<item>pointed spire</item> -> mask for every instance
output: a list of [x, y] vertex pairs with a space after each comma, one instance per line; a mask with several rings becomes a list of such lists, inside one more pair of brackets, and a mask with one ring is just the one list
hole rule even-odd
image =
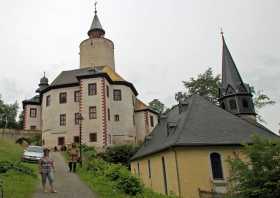
[[105, 35], [105, 31], [102, 26], [99, 19], [97, 14], [97, 10], [96, 5], [97, 7], [97, 2], [95, 2], [95, 11], [94, 11], [95, 13], [90, 29], [88, 32], [89, 37], [94, 38], [103, 37]]
[[242, 79], [236, 66], [229, 50], [226, 43], [224, 37], [222, 29], [221, 31], [223, 46], [222, 65], [222, 86], [225, 90], [229, 85], [236, 91], [241, 87], [239, 86], [244, 86], [243, 80]]

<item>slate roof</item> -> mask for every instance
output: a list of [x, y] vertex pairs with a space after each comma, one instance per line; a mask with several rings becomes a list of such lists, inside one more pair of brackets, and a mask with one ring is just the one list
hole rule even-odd
[[229, 86], [233, 89], [233, 91], [237, 93], [240, 92], [244, 92], [251, 93], [250, 87], [249, 85], [244, 83], [240, 74], [237, 68], [230, 52], [228, 48], [225, 40], [223, 35], [222, 34], [223, 47], [222, 66], [222, 80], [221, 93], [222, 95], [226, 95], [227, 90]]
[[170, 110], [165, 118], [161, 119], [159, 123], [152, 132], [138, 152], [133, 156], [132, 160], [165, 150], [171, 147], [182, 146], [202, 146], [235, 145], [240, 145], [244, 143], [251, 143], [251, 138], [254, 133], [267, 138], [280, 138], [278, 136], [260, 124], [253, 124], [246, 121], [237, 116], [234, 115], [211, 103], [202, 97], [197, 95], [192, 95], [186, 102], [186, 104], [181, 106], [183, 110], [180, 114], [179, 111], [180, 105], [175, 106]]
[[47, 91], [53, 88], [57, 88], [71, 86], [78, 86], [79, 82], [78, 78], [89, 77], [95, 77], [102, 76], [107, 77], [107, 80], [114, 84], [123, 84], [129, 86], [136, 95], [138, 95], [138, 94], [133, 84], [125, 80], [108, 66], [98, 66], [93, 68], [91, 67], [76, 69], [74, 70], [62, 71], [50, 85], [49, 87], [43, 90], [43, 92]]
[[40, 96], [38, 95], [35, 96], [29, 99], [25, 100], [22, 102], [24, 107], [26, 104], [40, 105]]
[[91, 26], [89, 31], [88, 32], [88, 33], [92, 31], [97, 30], [102, 31], [105, 35], [105, 30], [103, 28], [97, 15], [97, 13], [95, 13]]

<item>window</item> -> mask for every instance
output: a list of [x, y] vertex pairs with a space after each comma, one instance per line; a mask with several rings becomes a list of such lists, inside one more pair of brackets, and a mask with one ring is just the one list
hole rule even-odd
[[246, 99], [242, 99], [242, 104], [244, 108], [249, 108], [249, 105], [247, 100]]
[[37, 109], [35, 108], [31, 108], [30, 111], [30, 117], [32, 118], [36, 118], [37, 114]]
[[119, 115], [117, 113], [115, 116], [114, 114], [114, 119], [115, 121], [119, 121]]
[[220, 154], [216, 153], [211, 153], [210, 155], [211, 165], [212, 171], [212, 175], [214, 180], [222, 180], [223, 178], [223, 174], [222, 165], [221, 158]]
[[80, 137], [78, 136], [74, 136], [73, 140], [75, 144], [76, 143], [79, 143], [80, 141]]
[[59, 100], [60, 104], [67, 103], [67, 93], [65, 92], [61, 93], [59, 95]]
[[109, 86], [107, 84], [106, 89], [107, 96], [109, 99]]
[[148, 177], [151, 178], [151, 163], [149, 159], [148, 162]]
[[108, 115], [108, 119], [110, 122], [110, 109], [108, 107], [107, 111]]
[[150, 123], [151, 127], [154, 127], [154, 120], [153, 116], [150, 116]]
[[60, 146], [65, 145], [65, 138], [63, 137], [58, 137], [58, 145]]
[[66, 114], [60, 114], [60, 126], [66, 126]]
[[164, 184], [165, 194], [168, 195], [167, 181], [166, 170], [165, 158], [163, 156], [162, 158], [162, 168], [163, 174]]
[[97, 90], [96, 83], [90, 83], [92, 84], [88, 84], [88, 94], [89, 96], [96, 95], [97, 94]]
[[92, 106], [90, 107], [89, 108], [89, 119], [96, 119], [97, 117], [96, 110], [96, 106]]
[[113, 97], [114, 101], [121, 101], [122, 99], [121, 94], [121, 90], [120, 89], [116, 89], [114, 90], [113, 91]]
[[80, 118], [80, 113], [75, 113], [75, 125], [79, 125], [80, 123], [79, 116]]
[[36, 130], [36, 126], [30, 126], [31, 131], [32, 130]]
[[46, 106], [49, 106], [51, 101], [51, 96], [49, 94], [46, 98]]
[[89, 137], [90, 142], [97, 142], [97, 134], [95, 133], [91, 133], [90, 132]]
[[237, 108], [236, 101], [233, 99], [232, 98], [229, 102], [230, 108], [232, 110], [236, 110]]
[[80, 91], [75, 91], [74, 94], [74, 102], [80, 102]]

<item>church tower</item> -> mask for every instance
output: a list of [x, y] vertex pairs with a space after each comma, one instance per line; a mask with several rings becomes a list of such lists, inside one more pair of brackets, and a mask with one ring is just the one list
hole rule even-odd
[[101, 66], [110, 66], [114, 71], [115, 69], [114, 54], [114, 43], [110, 40], [104, 37], [105, 35], [105, 31], [102, 26], [98, 17], [96, 7], [96, 2], [95, 4], [95, 14], [90, 28], [88, 32], [88, 34], [89, 38], [81, 42], [80, 47], [80, 68], [92, 67]]
[[222, 82], [221, 86], [219, 90], [219, 100], [221, 107], [231, 113], [241, 117], [249, 121], [256, 121], [256, 115], [252, 98], [252, 93], [249, 85], [243, 82], [243, 81], [236, 66], [224, 39], [223, 32], [222, 35], [223, 48], [222, 63]]

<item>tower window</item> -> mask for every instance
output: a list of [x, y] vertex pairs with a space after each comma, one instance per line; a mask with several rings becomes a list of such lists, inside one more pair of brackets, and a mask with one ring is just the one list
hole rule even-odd
[[245, 108], [249, 108], [249, 104], [247, 100], [245, 99], [243, 99], [242, 102], [243, 107]]
[[107, 84], [106, 89], [107, 96], [109, 99], [109, 86]]
[[110, 109], [108, 107], [107, 111], [108, 115], [108, 119], [110, 122]]
[[35, 108], [31, 108], [30, 111], [30, 117], [32, 118], [36, 118], [37, 116], [37, 109]]
[[89, 119], [96, 119], [97, 117], [96, 106], [93, 106], [89, 107]]
[[97, 88], [96, 83], [90, 83], [92, 84], [88, 84], [88, 95], [90, 96], [98, 94], [97, 93]]
[[117, 121], [121, 120], [120, 119], [119, 115], [117, 114], [114, 115], [114, 120]]
[[65, 103], [67, 103], [67, 93], [65, 92], [61, 93], [59, 95], [59, 100], [60, 104]]
[[80, 123], [80, 113], [75, 113], [75, 125], [79, 125]]
[[80, 102], [80, 91], [75, 91], [74, 94], [74, 102]]
[[230, 108], [232, 110], [236, 110], [237, 108], [236, 101], [233, 99], [232, 98], [229, 102]]
[[89, 137], [90, 142], [97, 142], [97, 133], [91, 133], [90, 132]]
[[46, 98], [46, 106], [49, 106], [51, 102], [51, 96], [49, 94]]
[[113, 90], [113, 97], [114, 101], [121, 101], [122, 100], [121, 91], [120, 89], [117, 89]]
[[224, 179], [223, 174], [222, 166], [221, 157], [219, 153], [211, 153], [210, 156], [212, 172], [213, 179], [217, 180], [221, 180]]
[[151, 127], [154, 127], [154, 120], [153, 116], [150, 116], [150, 123]]
[[60, 126], [66, 126], [66, 114], [61, 114], [60, 117]]

